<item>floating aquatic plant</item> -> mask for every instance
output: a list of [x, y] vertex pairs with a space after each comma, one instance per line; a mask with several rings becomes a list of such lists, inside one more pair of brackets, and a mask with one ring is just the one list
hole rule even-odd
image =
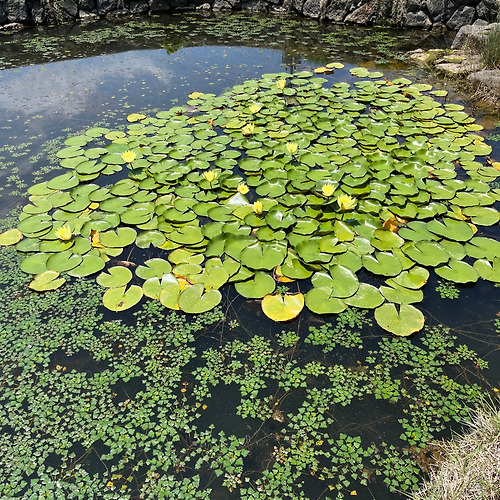
[[[144, 295], [160, 301], [165, 307], [192, 313], [206, 312], [221, 302], [220, 288], [231, 283], [245, 297], [263, 300], [263, 310], [272, 320], [285, 321], [298, 315], [304, 306], [319, 314], [336, 314], [351, 306], [375, 310], [375, 319], [382, 328], [403, 337], [423, 328], [424, 315], [414, 306], [424, 298], [422, 290], [431, 270], [452, 283], [474, 283], [480, 278], [500, 283], [500, 242], [476, 234], [480, 226], [497, 226], [500, 216], [494, 205], [500, 192], [489, 185], [500, 173], [488, 156], [492, 150], [476, 132], [482, 128], [456, 104], [441, 104], [433, 97], [431, 85], [413, 83], [403, 78], [391, 82], [363, 68], [353, 68], [350, 73], [365, 80], [329, 84], [328, 80], [308, 71], [267, 74], [234, 87], [222, 96], [192, 92], [187, 108], [173, 108], [150, 117], [137, 113], [129, 115], [127, 133], [96, 127], [66, 141], [66, 147], [56, 154], [68, 172], [29, 188], [30, 203], [24, 207], [18, 227], [0, 236], [0, 243], [14, 245], [25, 256], [21, 269], [35, 276], [32, 287], [41, 291], [62, 285], [65, 281], [49, 271], [81, 277], [99, 273], [98, 282], [107, 288], [103, 303], [112, 310], [123, 310], [136, 304]], [[103, 271], [107, 263], [132, 246], [158, 249], [159, 257], [143, 263], [129, 280], [118, 270]], [[278, 277], [300, 282], [302, 293], [274, 294]], [[106, 188], [106, 178], [127, 166], [129, 176]], [[339, 64], [320, 69], [315, 73], [329, 73]], [[110, 143], [104, 147], [94, 142], [106, 138]]]

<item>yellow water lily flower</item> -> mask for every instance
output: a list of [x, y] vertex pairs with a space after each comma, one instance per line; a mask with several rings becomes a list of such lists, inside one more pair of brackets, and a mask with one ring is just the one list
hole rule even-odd
[[67, 241], [71, 240], [73, 234], [71, 228], [69, 224], [65, 224], [55, 231], [55, 233], [56, 237], [63, 241]]
[[345, 194], [344, 194], [337, 196], [337, 202], [341, 210], [344, 211], [353, 209], [356, 205], [357, 204], [357, 200], [349, 195]]
[[298, 148], [298, 146], [296, 143], [288, 142], [285, 147], [289, 153], [289, 154], [294, 155]]
[[132, 163], [136, 158], [136, 153], [133, 151], [129, 150], [127, 151], [126, 151], [121, 154], [122, 159], [127, 163]]
[[249, 191], [249, 187], [244, 182], [240, 182], [237, 187], [238, 192], [243, 195], [247, 194]]
[[327, 184], [323, 184], [321, 190], [323, 195], [327, 197], [328, 197], [332, 196], [335, 190], [335, 186], [334, 185], [330, 183], [325, 183]]
[[281, 79], [277, 81], [277, 85], [281, 91], [282, 90], [285, 88], [286, 84], [286, 80], [285, 79]]
[[253, 205], [254, 212], [258, 215], [262, 214], [263, 210], [263, 205], [261, 201], [258, 200], [254, 202]]
[[218, 174], [214, 171], [211, 170], [207, 171], [206, 171], [202, 174], [205, 179], [206, 180], [211, 184], [216, 179], [217, 175]]
[[256, 103], [249, 105], [249, 109], [252, 114], [255, 114], [259, 112], [263, 105]]
[[246, 136], [249, 135], [250, 135], [254, 132], [255, 124], [253, 123], [247, 123], [241, 130], [242, 134]]

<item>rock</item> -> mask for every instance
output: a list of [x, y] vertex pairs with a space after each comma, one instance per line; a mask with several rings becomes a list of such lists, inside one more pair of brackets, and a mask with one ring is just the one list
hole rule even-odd
[[267, 10], [266, 8], [266, 4], [264, 1], [258, 0], [248, 0], [250, 1], [243, 2], [241, 6], [242, 9], [245, 10], [252, 12], [259, 12]]
[[99, 14], [99, 15], [103, 16], [114, 10], [118, 10], [119, 6], [119, 0], [97, 0], [97, 10]]
[[97, 11], [97, 5], [96, 0], [79, 0], [79, 10], [81, 11], [85, 11], [91, 13], [91, 12], [96, 13]]
[[427, 15], [423, 11], [419, 11], [415, 13], [411, 12], [407, 13], [406, 20], [406, 26], [416, 28], [431, 29], [432, 23]]
[[22, 24], [18, 23], [9, 23], [2, 26], [0, 26], [0, 31], [7, 32], [15, 32], [23, 30], [26, 26]]
[[77, 18], [78, 12], [78, 7], [76, 3], [72, 0], [61, 0], [59, 4], [62, 10], [68, 14], [71, 18]]
[[491, 29], [500, 29], [500, 23], [493, 23], [489, 24], [479, 23], [477, 22], [471, 25], [462, 26], [457, 33], [451, 46], [452, 49], [469, 48], [477, 48], [481, 46], [488, 33]]
[[304, 16], [317, 19], [321, 17], [321, 9], [320, 0], [306, 0], [302, 8], [302, 12]]
[[86, 24], [88, 22], [93, 21], [99, 18], [99, 16], [97, 14], [89, 12], [82, 10], [80, 10], [79, 13], [79, 17], [83, 22], [83, 24]]
[[211, 10], [211, 5], [208, 3], [204, 3], [202, 4], [197, 6], [196, 9], [198, 11], [206, 11]]
[[463, 6], [458, 8], [448, 21], [446, 24], [449, 30], [457, 30], [465, 25], [470, 25], [474, 21], [475, 13], [475, 8], [471, 6]]
[[498, 97], [500, 94], [500, 70], [482, 70], [470, 74], [467, 79], [482, 86], [490, 88]]
[[150, 0], [149, 6], [151, 11], [154, 12], [169, 12], [172, 10], [173, 6], [171, 6], [167, 0]]
[[377, 10], [377, 6], [376, 2], [372, 2], [363, 5], [355, 10], [347, 16], [344, 21], [347, 23], [350, 23], [362, 25], [368, 25], [372, 23], [376, 16]]
[[149, 5], [147, 1], [145, 0], [139, 0], [137, 1], [130, 1], [129, 5], [129, 9], [131, 14], [144, 14], [148, 12], [149, 10]]
[[215, 11], [228, 11], [232, 9], [231, 4], [225, 0], [215, 0], [214, 5], [213, 3], [212, 9]]
[[8, 0], [7, 5], [7, 19], [12, 23], [24, 23], [28, 21], [29, 17], [27, 7], [27, 3], [22, 0]]
[[406, 5], [406, 9], [407, 13], [410, 12], [417, 12], [421, 10], [424, 6], [423, 2], [420, 0], [407, 0]]
[[327, 6], [325, 10], [325, 16], [324, 14], [325, 19], [338, 23], [343, 22], [346, 17], [350, 12], [349, 8], [350, 6], [345, 1], [339, 0], [332, 0]]

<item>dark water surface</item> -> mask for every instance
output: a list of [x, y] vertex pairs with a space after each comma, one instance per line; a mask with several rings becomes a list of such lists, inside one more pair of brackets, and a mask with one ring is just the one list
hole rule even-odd
[[[61, 171], [54, 153], [63, 146], [64, 139], [97, 125], [124, 130], [128, 113], [151, 113], [184, 104], [193, 91], [220, 94], [226, 89], [266, 73], [308, 70], [335, 61], [345, 63], [345, 68], [334, 73], [335, 81], [352, 81], [349, 69], [356, 66], [383, 71], [388, 80], [402, 76], [449, 90], [449, 101], [463, 103], [491, 137], [492, 157], [500, 160], [500, 117], [472, 105], [458, 88], [404, 62], [404, 53], [417, 47], [438, 48], [449, 46], [450, 36], [433, 36], [417, 31], [396, 32], [387, 30], [327, 26], [308, 20], [241, 15], [211, 18], [190, 14], [144, 18], [114, 23], [100, 21], [89, 25], [30, 29], [12, 36], [0, 35], [0, 212], [3, 218], [26, 203], [26, 188]], [[214, 426], [213, 436], [222, 431], [252, 443], [243, 474], [252, 486], [244, 498], [337, 498], [331, 480], [316, 480], [313, 468], [296, 478], [282, 480], [302, 485], [303, 497], [296, 487], [266, 496], [258, 481], [264, 469], [272, 470], [286, 428], [302, 404], [311, 386], [282, 391], [273, 379], [259, 397], [273, 397], [285, 420], [278, 413], [263, 422], [236, 414], [241, 396], [236, 384], [214, 386], [206, 412], [197, 421], [198, 432]], [[262, 314], [259, 306], [228, 291], [224, 298], [225, 320], [197, 333], [196, 351], [199, 355], [186, 366], [182, 379], [194, 385], [192, 370], [203, 365], [200, 353], [238, 339], [248, 344], [255, 335], [270, 340], [271, 346], [301, 366], [314, 361], [327, 365], [362, 366], [364, 358], [388, 335], [375, 326], [360, 327], [363, 349], [338, 347], [328, 352], [304, 342], [311, 326], [318, 327], [336, 318], [321, 318], [306, 312], [286, 326], [273, 323]], [[436, 290], [438, 279], [432, 272], [419, 308], [425, 313], [427, 326], [443, 325], [490, 365], [485, 371], [468, 362], [450, 372], [450, 378], [480, 384], [486, 395], [495, 397], [500, 377], [499, 325], [494, 323], [500, 313], [500, 292], [492, 283], [481, 280], [474, 286], [457, 286], [460, 298], [444, 300]], [[120, 491], [122, 478], [113, 477], [97, 441], [92, 448], [77, 438], [71, 452], [82, 456], [90, 475], [96, 474], [95, 489], [60, 487], [46, 467], [59, 467], [59, 458], [49, 457], [23, 475], [2, 463], [0, 498], [36, 498], [37, 488], [29, 482], [48, 474], [54, 482], [46, 488], [58, 498], [139, 498], [147, 473], [143, 462], [129, 472], [134, 478]], [[399, 404], [386, 399], [360, 398], [345, 406], [338, 404], [332, 412], [335, 423], [327, 428], [333, 439], [341, 433], [361, 437], [364, 449], [384, 443], [402, 448]], [[40, 373], [54, 372], [60, 364], [79, 373], [104, 372], [110, 367], [89, 349], [76, 346], [73, 353], [52, 348], [50, 362], [41, 364]], [[380, 500], [405, 496], [389, 492], [381, 478], [371, 472], [368, 488], [354, 481], [343, 489], [343, 495]], [[197, 471], [181, 465], [167, 472], [175, 479], [163, 486], [164, 498], [201, 498], [179, 487], [181, 479], [193, 477]], [[146, 379], [136, 372], [126, 382], [123, 376], [112, 389], [116, 396], [129, 402], [145, 391]], [[210, 499], [240, 498], [240, 492], [223, 485], [221, 479], [204, 470], [198, 491], [213, 489]], [[294, 331], [301, 340], [295, 347], [278, 347], [277, 339], [283, 330]], [[132, 313], [122, 316], [99, 309], [105, 321], [134, 325], [136, 320]], [[3, 429], [2, 449], [4, 456], [14, 453], [10, 441], [17, 430], [11, 426]], [[18, 492], [5, 486], [22, 476], [27, 484]], [[499, 240], [498, 225], [487, 230], [488, 235]], [[113, 348], [118, 353], [126, 342], [118, 337]], [[8, 360], [4, 371], [23, 370], [21, 361], [11, 369]], [[433, 433], [438, 437], [450, 435], [451, 423], [443, 432]], [[318, 388], [329, 383], [317, 376], [314, 383]], [[422, 335], [418, 334], [410, 340], [421, 346]], [[145, 498], [157, 498], [159, 493], [149, 493], [142, 491]], [[18, 322], [30, 315], [31, 311], [21, 311]], [[9, 330], [7, 320], [2, 336]], [[125, 475], [124, 468], [116, 472]]]

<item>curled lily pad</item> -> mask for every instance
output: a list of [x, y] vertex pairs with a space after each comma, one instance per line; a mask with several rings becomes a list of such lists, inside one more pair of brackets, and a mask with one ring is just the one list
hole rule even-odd
[[298, 316], [304, 307], [304, 296], [300, 293], [293, 294], [289, 293], [282, 295], [279, 292], [274, 294], [270, 294], [265, 296], [262, 301], [262, 309], [265, 315], [274, 321], [281, 322], [290, 320]]
[[28, 286], [32, 289], [41, 292], [45, 291], [54, 290], [62, 286], [66, 281], [64, 278], [60, 278], [58, 271], [47, 270], [35, 276]]
[[143, 295], [143, 289], [137, 285], [133, 285], [127, 289], [126, 286], [123, 286], [115, 288], [110, 288], [103, 294], [103, 303], [105, 307], [113, 311], [122, 311], [130, 308], [136, 305], [141, 299]]
[[421, 311], [411, 305], [401, 304], [398, 312], [398, 310], [395, 305], [386, 303], [375, 309], [375, 319], [381, 328], [398, 336], [408, 336], [415, 332], [421, 330], [424, 325], [425, 319]]

